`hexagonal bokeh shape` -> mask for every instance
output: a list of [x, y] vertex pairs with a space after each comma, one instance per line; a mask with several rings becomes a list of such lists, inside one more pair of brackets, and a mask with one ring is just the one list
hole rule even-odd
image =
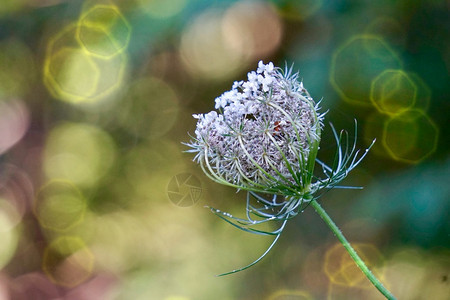
[[124, 51], [129, 43], [131, 32], [131, 26], [116, 6], [112, 5], [95, 5], [80, 16], [78, 23], [76, 37], [83, 49], [92, 55], [104, 58], [110, 58]]
[[100, 71], [101, 76], [97, 86], [96, 93], [90, 100], [95, 101], [106, 98], [121, 88], [123, 83], [124, 78], [126, 73], [128, 62], [128, 58], [125, 53], [122, 52], [117, 55], [115, 55], [109, 59], [103, 59], [98, 57], [94, 57], [97, 66]]
[[333, 56], [330, 71], [330, 82], [338, 94], [346, 101], [353, 104], [372, 105], [370, 98], [371, 85], [373, 80], [386, 69], [401, 69], [402, 62], [386, 42], [377, 36], [369, 35], [360, 35], [352, 38], [345, 43], [336, 50]]
[[41, 188], [37, 195], [34, 206], [34, 212], [39, 222], [43, 227], [57, 231], [67, 231], [83, 221], [85, 214], [87, 204], [85, 199], [81, 193], [73, 184], [68, 181], [58, 180], [52, 180]]
[[82, 100], [90, 97], [94, 94], [100, 78], [100, 72], [91, 57], [79, 49], [71, 48], [63, 48], [47, 59], [45, 79], [48, 80], [49, 85], [55, 94], [63, 96], [63, 98], [70, 99], [76, 101]]
[[409, 110], [405, 112], [394, 116], [387, 120], [384, 127], [382, 141], [385, 148], [389, 155], [396, 160], [408, 163], [418, 163], [433, 153], [437, 146], [439, 134], [439, 129], [431, 119], [422, 110]]
[[401, 70], [385, 70], [372, 81], [371, 88], [371, 92], [370, 99], [379, 112], [394, 115], [405, 111], [413, 107], [416, 102], [417, 88], [415, 84], [405, 72]]
[[92, 54], [81, 47], [76, 38], [77, 28], [77, 24], [70, 24], [49, 40], [43, 71], [44, 82], [50, 93], [57, 99], [77, 104], [98, 102], [100, 100], [106, 99], [121, 87], [127, 67], [127, 57], [124, 51], [122, 51], [108, 59]]
[[[372, 288], [371, 282], [367, 279], [341, 244], [335, 244], [334, 246], [327, 250], [325, 257], [324, 267], [324, 271], [330, 281], [334, 284], [347, 287]], [[352, 245], [358, 252], [366, 263], [370, 267], [383, 259], [378, 249], [374, 246], [370, 244], [362, 244], [356, 243]], [[376, 274], [377, 277], [381, 277], [380, 274]], [[374, 269], [372, 272], [376, 273]]]
[[51, 242], [45, 249], [42, 262], [42, 268], [51, 281], [61, 286], [72, 287], [76, 286], [88, 279], [92, 273], [94, 261], [94, 256], [83, 240], [81, 238], [74, 236], [62, 236]]

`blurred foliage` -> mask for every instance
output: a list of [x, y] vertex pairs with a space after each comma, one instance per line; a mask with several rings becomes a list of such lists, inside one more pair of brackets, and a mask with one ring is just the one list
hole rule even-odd
[[[378, 141], [364, 163], [347, 178], [346, 185], [365, 186], [364, 191], [336, 190], [328, 193], [320, 200], [373, 269], [399, 299], [447, 299], [450, 292], [450, 221], [449, 95], [450, 41], [449, 5], [447, 1], [380, 1], [242, 0], [238, 1], [176, 0], [1, 0], [0, 17], [0, 299], [263, 299], [380, 299], [376, 290], [366, 283], [318, 216], [309, 208], [290, 223], [276, 247], [261, 263], [242, 273], [216, 279], [214, 275], [239, 267], [259, 256], [271, 240], [242, 233], [214, 217], [203, 205], [210, 205], [236, 215], [244, 215], [244, 195], [210, 182], [183, 150], [196, 126], [191, 114], [211, 111], [214, 99], [256, 67], [258, 60], [272, 61], [279, 66], [294, 64], [311, 95], [328, 111], [327, 118], [338, 128], [351, 129], [354, 117], [359, 121], [359, 147], [366, 147], [375, 137]], [[331, 162], [334, 149], [328, 123], [323, 135], [319, 158]]]

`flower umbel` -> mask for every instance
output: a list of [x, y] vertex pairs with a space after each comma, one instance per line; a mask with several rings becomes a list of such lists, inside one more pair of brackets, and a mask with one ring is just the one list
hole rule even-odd
[[203, 115], [193, 115], [198, 121], [194, 139], [189, 145], [196, 154], [195, 159], [211, 179], [236, 188], [250, 191], [299, 197], [310, 191], [311, 176], [320, 139], [323, 117], [319, 112], [319, 106], [314, 101], [298, 79], [298, 74], [292, 74], [292, 68], [283, 71], [270, 63], [265, 65], [260, 61], [257, 71], [248, 72], [248, 81], [235, 82], [231, 90], [226, 92], [215, 100], [217, 112], [213, 111]]
[[[231, 89], [215, 99], [215, 107], [217, 111], [194, 115], [198, 120], [195, 135], [187, 145], [192, 149], [186, 151], [195, 153], [194, 161], [198, 162], [206, 175], [216, 182], [247, 191], [246, 218], [240, 218], [210, 207], [211, 211], [224, 220], [240, 229], [251, 233], [276, 236], [274, 240], [267, 250], [255, 261], [244, 267], [220, 275], [225, 275], [245, 270], [260, 261], [272, 248], [280, 236], [288, 220], [304, 209], [310, 203], [333, 231], [358, 265], [375, 286], [388, 298], [394, 298], [371, 273], [339, 230], [316, 200], [320, 197], [323, 191], [334, 187], [347, 188], [356, 188], [337, 186], [353, 168], [361, 162], [373, 144], [361, 154], [356, 148], [357, 125], [355, 120], [355, 139], [350, 141], [348, 133], [342, 130], [339, 135], [331, 124], [337, 148], [333, 164], [329, 166], [316, 158], [319, 147], [323, 125], [324, 113], [320, 112], [319, 102], [315, 102], [298, 78], [298, 73], [293, 73], [292, 68], [279, 69], [271, 63], [265, 64], [260, 60], [257, 70], [248, 73], [248, 81], [235, 81]], [[260, 228], [264, 222], [281, 222], [277, 229], [269, 231]], [[316, 163], [321, 166], [323, 173], [322, 178], [313, 175]]]
[[[265, 64], [260, 60], [257, 70], [248, 73], [248, 81], [235, 81], [231, 89], [215, 99], [217, 111], [193, 116], [198, 120], [194, 138], [188, 145], [191, 149], [187, 151], [196, 153], [194, 160], [199, 163], [206, 175], [216, 182], [247, 191], [247, 219], [238, 218], [211, 208], [214, 213], [240, 229], [259, 234], [275, 235], [274, 246], [288, 219], [298, 214], [308, 202], [317, 198], [321, 189], [333, 187], [343, 179], [361, 161], [365, 154], [357, 158], [359, 151], [355, 151], [355, 141], [350, 148], [347, 132], [343, 132], [339, 135], [333, 130], [338, 149], [335, 161], [331, 168], [316, 158], [319, 147], [324, 114], [320, 112], [319, 104], [314, 101], [298, 78], [298, 73], [293, 73], [291, 68], [282, 69], [274, 67], [273, 63]], [[254, 227], [268, 221], [282, 221], [280, 227], [273, 231], [263, 231]], [[313, 173], [316, 162], [322, 166], [326, 178], [316, 178]], [[259, 261], [265, 254], [248, 266], [230, 273], [245, 269]], [[260, 194], [273, 196], [269, 200]]]

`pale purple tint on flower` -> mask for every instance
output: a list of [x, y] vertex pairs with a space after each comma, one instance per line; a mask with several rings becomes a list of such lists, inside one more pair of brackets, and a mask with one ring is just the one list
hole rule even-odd
[[316, 104], [298, 79], [298, 74], [291, 74], [291, 70], [283, 71], [279, 68], [274, 67], [273, 63], [265, 64], [260, 61], [256, 72], [252, 71], [247, 74], [248, 81], [236, 81], [230, 90], [215, 99], [216, 107], [220, 112], [212, 111], [203, 115], [194, 115], [198, 120], [194, 140], [189, 145], [196, 153], [195, 160], [209, 168], [210, 172], [230, 183], [243, 186], [264, 184], [275, 185], [279, 183], [294, 183], [294, 175], [293, 168], [300, 171], [307, 162], [311, 144], [318, 141], [317, 129], [322, 126], [322, 116], [319, 112]]

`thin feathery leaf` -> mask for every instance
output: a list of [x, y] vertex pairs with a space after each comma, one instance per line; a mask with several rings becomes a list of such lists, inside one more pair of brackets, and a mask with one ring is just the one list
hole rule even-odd
[[260, 261], [267, 255], [276, 243], [281, 235], [281, 233], [283, 230], [286, 224], [287, 220], [285, 220], [282, 225], [281, 228], [281, 230], [279, 234], [277, 234], [274, 240], [265, 252], [257, 259], [248, 265], [247, 266], [224, 273], [217, 275], [218, 277], [233, 274], [247, 269], [258, 263]]

